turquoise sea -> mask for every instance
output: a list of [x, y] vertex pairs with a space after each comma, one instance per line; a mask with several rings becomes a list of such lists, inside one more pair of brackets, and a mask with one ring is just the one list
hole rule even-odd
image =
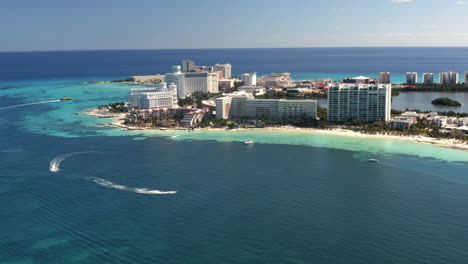
[[[106, 59], [105, 52], [87, 64], [107, 68], [105, 74], [87, 76], [88, 67], [73, 54], [61, 54], [63, 61], [45, 65], [43, 69], [26, 66], [37, 63], [24, 58], [8, 72], [4, 71], [0, 83], [0, 263], [465, 263], [468, 258], [468, 232], [466, 228], [468, 193], [468, 152], [429, 145], [399, 141], [343, 137], [294, 131], [276, 131], [254, 130], [239, 132], [123, 131], [103, 125], [112, 120], [76, 115], [98, 105], [125, 100], [131, 84], [85, 84], [86, 81], [117, 79], [132, 74], [131, 65], [126, 75], [121, 73], [130, 62], [113, 67], [100, 65]], [[74, 97], [72, 101], [54, 102], [61, 97]], [[380, 163], [368, 163], [367, 158], [379, 158]], [[243, 145], [245, 140], [254, 140], [254, 146]], [[167, 66], [156, 60], [155, 67]]]

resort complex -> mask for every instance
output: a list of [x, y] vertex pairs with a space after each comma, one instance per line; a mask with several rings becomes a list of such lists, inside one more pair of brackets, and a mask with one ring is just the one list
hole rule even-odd
[[[416, 89], [422, 85], [434, 86], [434, 73], [422, 73], [422, 83], [418, 82], [418, 72], [407, 72], [405, 84], [391, 84], [391, 72], [380, 72], [378, 79], [362, 76], [344, 78], [340, 82], [329, 79], [301, 80], [293, 80], [289, 72], [273, 72], [269, 75], [259, 76], [254, 72], [241, 74], [239, 78], [232, 74], [232, 65], [227, 63], [210, 66], [201, 66], [190, 60], [183, 60], [182, 65], [174, 65], [170, 73], [147, 76], [134, 76], [128, 79], [136, 84], [146, 84], [145, 87], [131, 88], [124, 121], [128, 126], [147, 127], [171, 127], [181, 129], [204, 127], [257, 127], [287, 125], [310, 127], [336, 127], [352, 125], [361, 129], [407, 131], [429, 132], [435, 130], [439, 133], [458, 135], [468, 134], [467, 124], [468, 117], [464, 115], [445, 115], [434, 112], [426, 113], [411, 111], [392, 113], [392, 94], [403, 89]], [[458, 85], [459, 73], [448, 71], [439, 74], [440, 86]], [[457, 104], [458, 102], [445, 98], [440, 98], [437, 103]], [[319, 105], [326, 99], [326, 107]], [[464, 73], [465, 82], [468, 77], [468, 73]]]

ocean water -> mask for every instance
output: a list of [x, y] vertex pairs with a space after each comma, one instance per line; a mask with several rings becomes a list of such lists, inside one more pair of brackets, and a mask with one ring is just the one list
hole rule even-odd
[[[399, 141], [341, 137], [297, 131], [272, 131], [252, 130], [240, 132], [123, 131], [104, 125], [112, 120], [78, 115], [87, 109], [106, 103], [125, 100], [129, 89], [136, 86], [127, 84], [85, 84], [86, 81], [122, 78], [134, 74], [162, 73], [183, 58], [189, 57], [201, 63], [231, 62], [236, 72], [253, 71], [290, 71], [299, 78], [325, 72], [331, 76], [372, 71], [386, 64], [390, 71], [425, 71], [429, 66], [463, 71], [467, 49], [308, 49], [273, 50], [278, 56], [271, 56], [272, 50], [251, 50], [114, 51], [90, 52], [0, 53], [0, 253], [0, 263], [373, 263], [465, 263], [468, 258], [468, 232], [466, 228], [468, 193], [468, 152], [429, 145]], [[365, 64], [355, 65], [356, 56], [371, 59]], [[73, 101], [55, 102], [61, 97], [73, 97]], [[255, 145], [245, 146], [242, 141], [255, 140]], [[380, 159], [381, 163], [368, 163], [370, 157]], [[330, 58], [337, 66], [333, 70]]]

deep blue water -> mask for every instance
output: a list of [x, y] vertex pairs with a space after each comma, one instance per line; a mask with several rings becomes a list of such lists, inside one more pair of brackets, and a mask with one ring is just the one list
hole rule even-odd
[[296, 79], [309, 78], [333, 78], [337, 79], [365, 73], [371, 77], [376, 77], [380, 71], [389, 71], [393, 73], [393, 81], [404, 81], [403, 74], [409, 71], [438, 73], [451, 70], [461, 72], [468, 71], [468, 48], [293, 48], [279, 48], [277, 49], [241, 49], [175, 50], [127, 50], [105, 51], [84, 51], [28, 52], [0, 53], [0, 80], [31, 80], [47, 78], [77, 78], [100, 79], [111, 76], [122, 77], [169, 72], [172, 65], [180, 65], [183, 59], [194, 59], [198, 65], [212, 65], [216, 63], [231, 63], [233, 67], [233, 73], [237, 75], [248, 72], [257, 72], [261, 74], [267, 74], [271, 72], [291, 72]]
[[[337, 141], [336, 148], [291, 145], [287, 138], [247, 147], [241, 142], [202, 140], [176, 140], [127, 133], [96, 125], [107, 121], [72, 114], [111, 101], [124, 100], [130, 85], [83, 85], [84, 80], [163, 72], [183, 58], [189, 57], [202, 64], [231, 62], [235, 72], [254, 71], [327, 72], [338, 75], [348, 72], [373, 72], [385, 64], [390, 71], [424, 70], [430, 67], [463, 70], [467, 49], [282, 49], [277, 50], [110, 51], [96, 52], [0, 53], [0, 107], [72, 96], [76, 99], [70, 102], [38, 104], [0, 110], [0, 263], [353, 263], [465, 263], [468, 258], [468, 172], [466, 155], [460, 155], [456, 161], [408, 155], [379, 150], [370, 140], [349, 140], [350, 148], [339, 147], [337, 138], [321, 137], [317, 140]], [[57, 172], [50, 171], [50, 161], [66, 153], [76, 153], [63, 159]], [[142, 190], [178, 191], [176, 194], [144, 194]], [[357, 66], [351, 63], [358, 55], [368, 59]], [[440, 148], [423, 145], [428, 152], [442, 152]], [[381, 159], [379, 164], [366, 162], [370, 156]], [[408, 56], [419, 59], [408, 65]], [[101, 179], [101, 186], [92, 180]], [[374, 58], [388, 58], [381, 62]], [[348, 59], [342, 55], [351, 52]]]

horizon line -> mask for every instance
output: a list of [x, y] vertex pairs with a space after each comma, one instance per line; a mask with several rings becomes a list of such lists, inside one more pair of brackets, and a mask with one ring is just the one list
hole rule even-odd
[[18, 53], [41, 52], [67, 52], [98, 51], [139, 51], [162, 50], [224, 50], [230, 50], [253, 49], [323, 49], [327, 48], [334, 49], [354, 48], [358, 49], [363, 48], [468, 48], [468, 46], [313, 46], [309, 47], [258, 47], [224, 48], [147, 48], [125, 49], [74, 49], [66, 50], [68, 49], [60, 50], [29, 50], [7, 51], [0, 51], [0, 53]]

